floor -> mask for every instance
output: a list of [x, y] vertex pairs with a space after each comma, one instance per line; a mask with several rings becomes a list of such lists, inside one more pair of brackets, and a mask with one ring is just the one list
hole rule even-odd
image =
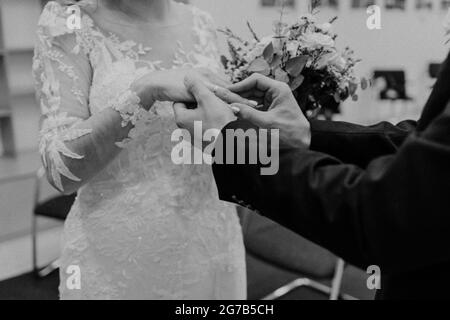
[[[37, 181], [35, 177], [35, 173], [40, 164], [38, 153], [33, 150], [20, 152], [16, 159], [0, 157], [0, 280], [2, 280], [28, 272], [32, 269], [31, 256], [31, 232], [32, 210], [36, 193]], [[59, 248], [59, 242], [61, 227], [59, 223], [41, 218], [38, 224], [39, 234], [40, 263], [44, 264], [58, 256]], [[44, 199], [56, 193], [45, 181], [40, 181], [39, 186], [39, 199]]]
[[[0, 268], [0, 281], [12, 278], [30, 272], [32, 269], [32, 243], [30, 234], [25, 236], [14, 238], [6, 241], [0, 242], [0, 259], [1, 263]], [[38, 238], [38, 266], [44, 266], [58, 257], [60, 250], [60, 241], [61, 227], [56, 227], [46, 230], [40, 230]]]
[[56, 271], [44, 279], [39, 279], [31, 273], [26, 274], [0, 283], [0, 300], [58, 300], [58, 293], [57, 289], [59, 281], [59, 277]]

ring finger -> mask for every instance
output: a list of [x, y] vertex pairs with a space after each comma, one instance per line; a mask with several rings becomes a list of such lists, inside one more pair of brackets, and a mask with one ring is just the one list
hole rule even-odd
[[248, 105], [254, 107], [258, 104], [257, 102], [244, 98], [237, 94], [232, 92], [229, 90], [223, 87], [216, 85], [211, 84], [207, 84], [207, 86], [217, 97], [226, 102], [230, 104], [235, 103], [240, 103]]

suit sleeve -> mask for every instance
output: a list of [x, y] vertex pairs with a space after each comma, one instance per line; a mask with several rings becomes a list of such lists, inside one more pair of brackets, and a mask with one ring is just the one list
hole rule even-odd
[[310, 149], [316, 151], [328, 154], [339, 159], [343, 162], [353, 164], [364, 168], [375, 158], [396, 153], [411, 132], [412, 133], [416, 128], [416, 122], [412, 121], [405, 121], [395, 125], [385, 122], [372, 126], [364, 126], [343, 122], [311, 120], [311, 130], [312, 136]]
[[[261, 176], [261, 165], [213, 165], [214, 172], [221, 199], [247, 206], [301, 235], [332, 251], [351, 263], [363, 267], [378, 265], [387, 274], [439, 263], [450, 259], [450, 196], [450, 108], [424, 132], [411, 134], [400, 148], [397, 154], [380, 157], [370, 162], [365, 170], [355, 165], [345, 164], [336, 158], [324, 154], [302, 149], [280, 150], [280, 164], [278, 173], [271, 176]], [[229, 124], [228, 128], [239, 127], [239, 122]]]

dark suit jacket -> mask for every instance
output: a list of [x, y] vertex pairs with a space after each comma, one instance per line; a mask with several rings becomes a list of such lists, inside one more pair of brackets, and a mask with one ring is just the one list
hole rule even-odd
[[[376, 264], [382, 269], [382, 288], [377, 297], [383, 299], [410, 298], [450, 298], [450, 105], [446, 106], [450, 96], [450, 64], [447, 58], [432, 94], [418, 123], [404, 122], [396, 126], [385, 123], [371, 127], [366, 127], [349, 124], [317, 121], [312, 122], [312, 141], [311, 150], [297, 149], [280, 149], [280, 170], [275, 176], [260, 176], [260, 165], [224, 165], [214, 164], [213, 168], [221, 199], [246, 206], [323, 246], [350, 262], [363, 268]], [[225, 129], [246, 128], [251, 127], [248, 123], [237, 121], [228, 125]]]

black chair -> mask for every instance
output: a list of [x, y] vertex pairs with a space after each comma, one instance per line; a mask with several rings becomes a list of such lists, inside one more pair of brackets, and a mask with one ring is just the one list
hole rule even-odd
[[57, 259], [45, 267], [39, 269], [37, 260], [38, 250], [38, 243], [37, 239], [38, 227], [37, 225], [39, 216], [64, 222], [76, 198], [76, 194], [66, 196], [62, 195], [53, 197], [42, 202], [40, 202], [41, 190], [41, 185], [42, 181], [45, 176], [45, 172], [42, 168], [37, 171], [36, 178], [34, 205], [32, 219], [32, 252], [33, 270], [36, 276], [44, 278], [58, 268], [57, 263]]
[[[298, 278], [277, 289], [264, 297], [258, 297], [264, 300], [276, 300], [282, 298], [294, 290], [301, 288], [307, 288], [324, 295], [327, 299], [334, 300], [342, 299], [345, 300], [356, 300], [354, 297], [341, 293], [341, 285], [345, 266], [345, 262], [334, 255], [330, 252], [318, 246], [277, 224], [267, 219], [252, 213], [246, 213], [244, 209], [239, 209], [241, 221], [243, 227], [244, 239], [245, 244], [248, 255], [284, 271], [298, 275]], [[249, 273], [249, 277], [253, 276]]]

